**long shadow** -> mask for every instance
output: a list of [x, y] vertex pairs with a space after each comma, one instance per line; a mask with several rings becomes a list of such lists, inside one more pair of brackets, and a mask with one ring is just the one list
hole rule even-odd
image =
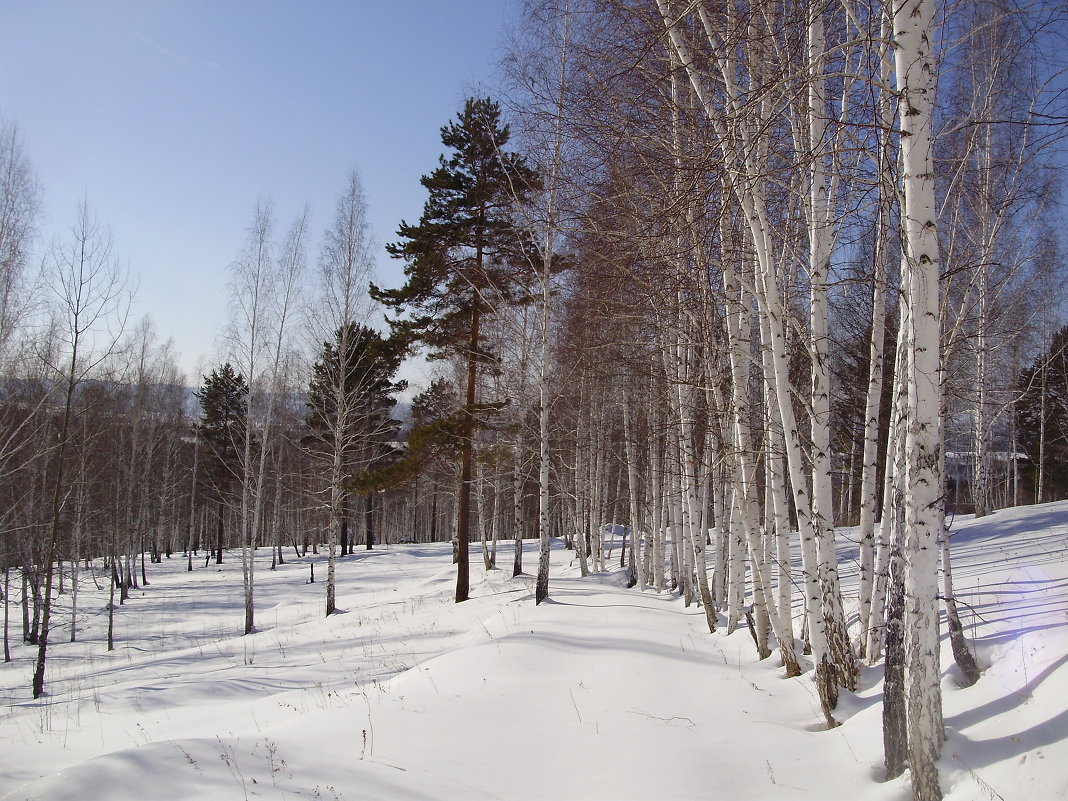
[[1048, 579], [1027, 579], [1015, 580], [1011, 579], [1007, 581], [983, 584], [978, 590], [969, 590], [955, 591], [955, 597], [959, 599], [969, 597], [973, 595], [994, 594], [1001, 596], [1024, 595], [1034, 595], [1035, 589], [1022, 589], [1018, 590], [1004, 589], [994, 589], [1001, 587], [1034, 587], [1041, 593], [1058, 590], [1068, 589], [1068, 578], [1055, 583]]
[[986, 647], [1012, 642], [1018, 640], [1022, 635], [1053, 630], [1068, 627], [1068, 623], [1056, 623], [1046, 625], [1034, 626], [1023, 628], [1018, 628], [976, 638], [976, 641]]
[[544, 647], [564, 653], [580, 651], [615, 651], [627, 654], [642, 653], [653, 656], [705, 666], [709, 665], [708, 656], [689, 650], [685, 652], [680, 648], [655, 644], [638, 638], [614, 637], [585, 633], [568, 636], [544, 633], [533, 634], [518, 632], [498, 637], [489, 642], [477, 643], [471, 647], [510, 641], [527, 641], [539, 647]]
[[[1009, 555], [1000, 555], [987, 561], [980, 561], [969, 559], [965, 567], [958, 569], [954, 569], [955, 576], [958, 580], [962, 578], [970, 578], [977, 575], [985, 575], [992, 569], [1005, 569], [1017, 564], [1022, 564], [1027, 567], [1039, 567], [1049, 564], [1059, 564], [1063, 563], [1065, 546], [1061, 545], [1058, 552], [1049, 552], [1044, 557], [1031, 552]], [[962, 561], [962, 553], [958, 550], [952, 555], [955, 563]]]
[[[965, 526], [951, 528], [951, 543], [956, 544], [970, 543], [987, 539], [996, 539], [1043, 529], [1051, 529], [1068, 525], [1068, 510], [1063, 509], [1063, 502], [1059, 502], [1061, 507], [1056, 511], [1052, 510], [1040, 513], [1032, 512], [1016, 518], [1007, 516], [1005, 509], [1001, 514], [996, 513], [980, 522], [970, 522]], [[1064, 531], [1057, 533], [1051, 533], [1043, 538], [1052, 538], [1063, 539], [1065, 535]]]
[[[945, 722], [957, 729], [962, 729], [1013, 710], [1029, 700], [1036, 688], [1060, 668], [1068, 663], [1068, 654], [1064, 654], [1056, 660], [1048, 665], [1023, 686], [999, 698], [977, 707], [965, 710], [955, 715], [946, 717]], [[1027, 746], [1024, 751], [1031, 749]], [[1067, 711], [1061, 715], [1068, 715]]]
[[974, 769], [1009, 760], [1033, 752], [1042, 747], [1068, 740], [1068, 709], [1056, 715], [1023, 731], [994, 738], [981, 740], [972, 739], [959, 732], [954, 736], [968, 743], [969, 760], [966, 766]]

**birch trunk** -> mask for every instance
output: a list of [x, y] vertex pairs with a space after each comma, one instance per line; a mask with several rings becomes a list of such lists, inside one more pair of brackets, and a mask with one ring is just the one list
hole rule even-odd
[[[890, 136], [894, 110], [888, 91], [880, 91], [877, 110], [880, 133], [876, 167], [879, 177], [879, 200], [874, 238], [872, 304], [868, 386], [865, 401], [863, 447], [858, 537], [860, 544], [859, 584], [858, 595], [859, 640], [858, 655], [862, 660], [868, 653], [875, 564], [875, 545], [874, 530], [879, 497], [878, 466], [879, 423], [883, 385], [883, 355], [885, 344], [887, 271], [889, 255], [891, 230], [889, 222], [896, 193], [891, 183], [892, 147]], [[881, 73], [885, 85], [889, 87], [892, 68], [886, 50], [880, 50]], [[891, 40], [885, 16], [881, 26], [884, 41]]]
[[810, 287], [811, 415], [810, 419], [812, 491], [811, 524], [816, 541], [819, 563], [819, 576], [829, 653], [839, 684], [850, 689], [856, 689], [856, 680], [852, 665], [852, 650], [848, 637], [838, 574], [832, 499], [832, 470], [830, 442], [830, 384], [828, 366], [828, 299], [827, 280], [835, 236], [832, 199], [836, 195], [837, 175], [828, 169], [828, 128], [826, 121], [825, 33], [820, 3], [809, 5], [808, 44], [810, 77], [808, 89], [809, 151], [813, 156], [809, 172], [809, 281]]
[[[724, 110], [718, 109], [667, 1], [657, 0], [671, 44], [713, 129], [724, 160], [728, 187], [740, 206], [749, 234], [757, 266], [756, 295], [764, 334], [765, 360], [765, 380], [773, 387], [786, 443], [787, 460], [806, 563], [806, 579], [816, 582], [816, 598], [809, 598], [810, 634], [821, 700], [827, 720], [837, 701], [836, 683], [854, 689], [856, 680], [851, 651], [844, 629], [844, 617], [836, 613], [841, 606], [831, 560], [823, 560], [822, 571], [819, 556], [821, 530], [818, 513], [815, 517], [804, 469], [803, 456], [788, 378], [789, 374], [785, 336], [786, 315], [779, 295], [778, 274], [774, 261], [769, 222], [764, 201], [764, 153], [768, 143], [755, 137], [768, 128], [736, 116], [744, 104], [742, 89], [735, 83], [741, 66], [734, 48], [721, 46], [702, 5], [696, 10], [714, 53], [714, 65], [725, 84]], [[828, 552], [827, 542], [822, 542], [824, 553]]]
[[904, 205], [902, 220], [908, 306], [908, 391], [910, 416], [906, 434], [906, 562], [906, 655], [908, 675], [909, 763], [915, 801], [934, 801], [941, 798], [937, 765], [944, 737], [940, 689], [937, 580], [938, 538], [943, 528], [939, 450], [942, 445], [940, 371], [939, 261], [933, 167], [932, 137], [935, 78], [932, 44], [934, 4], [931, 0], [893, 0], [896, 80], [900, 96], [901, 152]]
[[905, 594], [905, 568], [901, 543], [903, 537], [901, 516], [903, 512], [900, 499], [895, 499], [893, 513], [888, 510], [883, 517], [892, 516], [888, 569], [889, 579], [885, 637], [886, 655], [884, 665], [884, 691], [882, 715], [885, 771], [887, 780], [903, 774], [908, 758], [908, 722], [907, 718], [904, 616]]
[[651, 532], [652, 542], [652, 581], [654, 589], [658, 594], [664, 591], [665, 563], [665, 553], [662, 494], [661, 465], [658, 437], [654, 435], [650, 439], [650, 467], [652, 510]]
[[[895, 506], [900, 504], [899, 497], [903, 492], [904, 461], [905, 455], [903, 437], [904, 418], [907, 412], [908, 401], [905, 368], [905, 329], [903, 325], [899, 331], [895, 360], [894, 396], [892, 405], [884, 472], [882, 518], [879, 524], [874, 567], [873, 581], [866, 651], [869, 662], [875, 662], [883, 652], [886, 597], [890, 565], [892, 539], [891, 534]], [[902, 318], [907, 313], [902, 301], [901, 308]]]
[[952, 576], [949, 532], [945, 531], [941, 539], [941, 556], [943, 579], [943, 596], [952, 651], [956, 662], [961, 671], [962, 677], [961, 686], [970, 687], [980, 679], [980, 670], [966, 640], [956, 604]]
[[643, 567], [640, 544], [639, 495], [640, 490], [634, 441], [634, 427], [632, 422], [631, 395], [625, 389], [622, 400], [623, 413], [625, 458], [627, 465], [629, 521], [630, 529], [629, 569], [631, 584], [637, 584], [640, 591], [645, 591], [647, 584], [647, 575]]
[[557, 232], [556, 228], [557, 194], [562, 164], [564, 99], [566, 91], [570, 25], [570, 0], [566, 0], [563, 12], [558, 79], [556, 88], [554, 128], [551, 164], [546, 182], [546, 213], [541, 265], [539, 277], [540, 287], [541, 336], [538, 380], [539, 402], [539, 508], [538, 516], [539, 534], [539, 560], [534, 603], [539, 604], [548, 597], [550, 545], [549, 536], [549, 492], [550, 470], [549, 440], [550, 370], [550, 331], [552, 270]]

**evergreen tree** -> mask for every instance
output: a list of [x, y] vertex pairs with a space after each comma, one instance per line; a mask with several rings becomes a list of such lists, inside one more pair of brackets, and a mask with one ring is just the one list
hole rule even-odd
[[1068, 325], [1054, 334], [1048, 350], [1037, 357], [1031, 367], [1022, 372], [1019, 381], [1019, 390], [1015, 406], [1016, 411], [1019, 445], [1027, 455], [1037, 474], [1034, 481], [1042, 481], [1043, 498], [1051, 499], [1063, 496], [1068, 486]]
[[[397, 341], [384, 338], [371, 328], [350, 323], [336, 331], [335, 342], [324, 342], [319, 361], [315, 364], [309, 390], [310, 450], [321, 460], [332, 462], [336, 458], [345, 476], [359, 475], [379, 467], [395, 453], [395, 444], [401, 423], [391, 415], [396, 404], [395, 393], [405, 388], [406, 382], [394, 380], [403, 355]], [[365, 495], [366, 545], [370, 550], [373, 540], [373, 491], [368, 491]], [[347, 550], [347, 524], [343, 517], [339, 522], [342, 532], [342, 556]], [[346, 490], [342, 486], [342, 516], [344, 512]]]
[[457, 411], [459, 405], [453, 385], [446, 378], [438, 378], [433, 380], [427, 389], [413, 397], [411, 407], [412, 429], [416, 430], [430, 425], [435, 422], [449, 417]]
[[217, 505], [217, 522], [216, 562], [221, 564], [224, 535], [224, 507], [242, 477], [242, 452], [247, 418], [249, 387], [243, 376], [235, 371], [231, 364], [227, 362], [206, 376], [201, 390], [195, 393], [200, 402], [202, 412], [197, 427], [197, 435], [201, 444], [201, 460], [200, 475], [209, 496]]
[[389, 321], [396, 337], [407, 343], [428, 346], [434, 355], [458, 354], [466, 365], [466, 381], [461, 430], [461, 478], [457, 508], [457, 570], [456, 602], [469, 598], [468, 553], [476, 402], [475, 391], [479, 368], [491, 359], [482, 346], [481, 317], [491, 313], [498, 303], [511, 301], [516, 293], [513, 271], [522, 261], [522, 239], [514, 220], [514, 208], [536, 187], [537, 177], [522, 156], [505, 150], [510, 130], [501, 124], [499, 105], [489, 99], [468, 99], [457, 120], [440, 129], [442, 142], [452, 153], [441, 157], [438, 168], [420, 180], [429, 193], [419, 224], [402, 223], [397, 231], [401, 241], [386, 246], [391, 255], [405, 260], [406, 285], [393, 291], [371, 287], [373, 297], [395, 311], [408, 313], [406, 317]]

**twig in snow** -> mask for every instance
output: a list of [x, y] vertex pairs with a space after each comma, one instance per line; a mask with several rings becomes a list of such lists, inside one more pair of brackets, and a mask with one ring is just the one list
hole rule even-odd
[[987, 792], [990, 794], [991, 798], [995, 797], [1001, 801], [1005, 801], [1005, 798], [999, 793], [987, 782], [978, 776], [978, 775], [957, 753], [953, 753], [953, 758], [962, 764], [975, 781]]
[[649, 719], [656, 720], [667, 723], [671, 723], [674, 721], [685, 721], [692, 728], [696, 726], [693, 720], [687, 717], [679, 716], [661, 717], [650, 714], [641, 710], [631, 709], [630, 712], [634, 714], [638, 714]]
[[569, 693], [578, 719], [581, 724], [582, 721], [581, 716], [572, 690], [569, 687]]

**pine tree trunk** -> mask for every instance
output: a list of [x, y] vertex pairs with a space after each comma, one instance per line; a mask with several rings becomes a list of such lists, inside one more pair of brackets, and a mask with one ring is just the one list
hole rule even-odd
[[468, 345], [466, 390], [461, 437], [461, 470], [459, 492], [457, 504], [456, 547], [457, 579], [455, 597], [457, 603], [468, 600], [470, 591], [470, 563], [469, 559], [471, 496], [474, 473], [474, 410], [477, 379], [477, 355], [480, 338], [480, 314], [476, 307], [472, 310]]

